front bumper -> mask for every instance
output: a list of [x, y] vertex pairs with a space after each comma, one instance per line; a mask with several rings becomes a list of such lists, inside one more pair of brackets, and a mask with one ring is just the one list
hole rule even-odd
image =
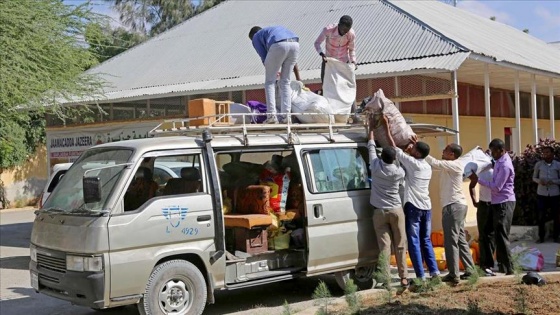
[[74, 304], [100, 309], [105, 307], [104, 298], [104, 281], [105, 275], [103, 271], [99, 272], [80, 272], [64, 270], [52, 270], [42, 266], [34, 261], [30, 261], [30, 269], [32, 285], [37, 292], [68, 301]]

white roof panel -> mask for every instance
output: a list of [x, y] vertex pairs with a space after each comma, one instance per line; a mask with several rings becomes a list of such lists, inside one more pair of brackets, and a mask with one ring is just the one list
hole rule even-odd
[[393, 5], [399, 8], [452, 41], [466, 48], [474, 53], [490, 57], [496, 60], [545, 71], [556, 74], [560, 74], [560, 51], [543, 41], [511, 26], [479, 16], [465, 10], [437, 1], [390, 1]]
[[202, 13], [163, 33], [89, 70], [88, 73], [99, 73], [107, 80], [108, 86], [105, 90], [105, 100], [139, 99], [172, 95], [182, 95], [262, 87], [264, 80], [264, 69], [247, 35], [252, 26], [284, 25], [299, 35], [301, 49], [298, 64], [303, 80], [318, 81], [320, 73], [320, 58], [312, 45], [322, 28], [328, 24], [336, 23], [341, 16], [347, 14], [352, 16], [357, 37], [356, 51], [359, 66], [357, 76], [362, 77], [424, 69], [437, 70], [455, 70], [460, 66], [470, 51], [520, 65], [560, 74], [560, 51], [529, 35], [502, 24], [478, 17], [470, 13], [436, 1], [290, 1], [238, 1], [230, 0]]

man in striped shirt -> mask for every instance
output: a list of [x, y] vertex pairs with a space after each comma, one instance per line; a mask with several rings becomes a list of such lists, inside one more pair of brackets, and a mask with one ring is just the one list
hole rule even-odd
[[[325, 70], [326, 58], [329, 57], [337, 59], [343, 62], [349, 63], [350, 62], [356, 65], [355, 40], [356, 35], [352, 27], [353, 22], [351, 17], [347, 15], [343, 15], [340, 19], [338, 24], [332, 24], [325, 27], [314, 43], [316, 51], [322, 57], [321, 80], [323, 82]], [[325, 50], [324, 52], [321, 46], [324, 41], [325, 43]]]

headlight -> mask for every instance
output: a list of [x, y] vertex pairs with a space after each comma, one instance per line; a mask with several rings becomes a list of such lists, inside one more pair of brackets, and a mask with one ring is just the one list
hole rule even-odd
[[103, 260], [101, 256], [86, 257], [82, 256], [66, 255], [66, 266], [67, 270], [76, 271], [80, 271], [97, 272], [103, 270]]
[[36, 248], [32, 245], [31, 247], [30, 245], [30, 257], [32, 261], [37, 262], [37, 252]]

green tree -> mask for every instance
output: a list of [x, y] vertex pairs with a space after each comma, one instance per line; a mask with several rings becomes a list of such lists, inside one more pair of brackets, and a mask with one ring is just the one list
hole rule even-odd
[[201, 0], [197, 6], [192, 0], [175, 0], [171, 1], [167, 0], [105, 0], [114, 3], [114, 7], [120, 15], [119, 19], [125, 26], [130, 27], [132, 31], [142, 33], [150, 37], [159, 34], [188, 19], [224, 1], [225, 0]]
[[0, 105], [3, 109], [3, 117], [23, 114], [30, 108], [41, 111], [59, 109], [59, 104], [74, 97], [90, 96], [99, 90], [101, 83], [96, 77], [82, 73], [84, 70], [97, 63], [96, 57], [83, 43], [86, 28], [90, 23], [99, 21], [101, 17], [91, 12], [88, 3], [77, 6], [68, 6], [57, 0], [28, 0], [24, 1], [0, 1], [0, 75], [2, 79], [0, 87]]
[[[102, 21], [102, 17], [91, 12], [89, 2], [76, 6], [65, 5], [61, 0], [27, 0], [23, 1], [0, 1], [0, 88], [0, 175], [5, 169], [20, 165], [35, 151], [37, 143], [44, 141], [44, 114], [49, 112], [64, 118], [70, 112], [62, 108], [61, 103], [70, 102], [74, 99], [81, 99], [99, 92], [103, 84], [97, 77], [85, 74], [84, 70], [97, 63], [96, 57], [83, 42], [87, 26]], [[0, 198], [5, 208], [6, 200], [0, 188]]]
[[172, 1], [164, 0], [114, 0], [114, 7], [119, 13], [120, 21], [126, 26], [130, 27], [133, 31], [140, 32], [146, 35], [153, 36], [158, 34], [182, 22], [195, 14], [195, 7], [191, 0], [176, 0]]
[[88, 44], [90, 50], [97, 58], [100, 63], [125, 51], [130, 48], [146, 40], [148, 38], [142, 33], [128, 30], [122, 27], [112, 28], [108, 22], [104, 24], [90, 24], [85, 33], [85, 39]]

